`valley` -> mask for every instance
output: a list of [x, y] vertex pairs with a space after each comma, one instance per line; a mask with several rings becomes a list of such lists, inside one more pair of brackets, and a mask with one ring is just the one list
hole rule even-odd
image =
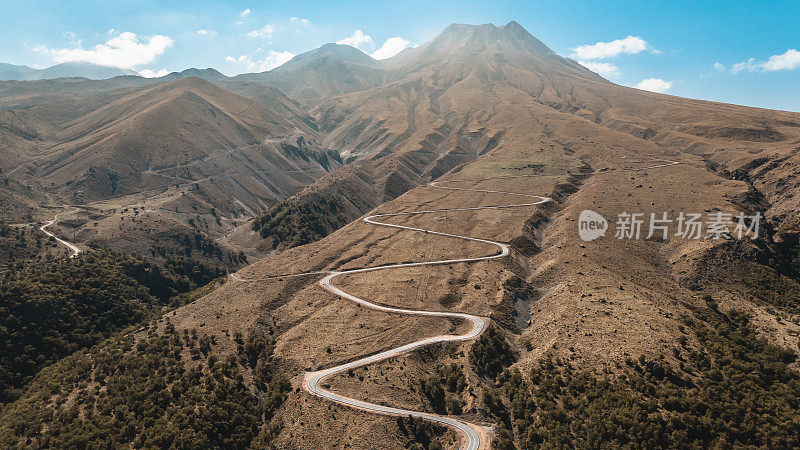
[[[0, 447], [82, 447], [457, 448], [797, 446], [800, 332], [799, 114], [683, 98], [619, 85], [556, 53], [514, 21], [502, 26], [453, 24], [431, 40], [380, 61], [346, 44], [325, 44], [270, 71], [228, 77], [212, 69], [190, 69], [159, 77], [0, 81], [0, 187], [2, 262], [0, 345], [11, 361], [0, 373]], [[725, 224], [734, 235], [736, 214], [761, 217], [758, 237], [741, 239], [685, 238], [676, 233], [679, 214], [731, 213]], [[609, 223], [605, 235], [589, 242], [579, 234], [581, 213], [591, 210]], [[642, 238], [624, 238], [620, 217], [642, 214]], [[670, 218], [670, 234], [648, 236], [647, 225], [662, 214]], [[50, 325], [64, 334], [43, 333]]]

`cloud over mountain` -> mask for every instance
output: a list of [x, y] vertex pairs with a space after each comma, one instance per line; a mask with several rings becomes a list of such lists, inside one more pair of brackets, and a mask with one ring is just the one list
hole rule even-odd
[[286, 51], [280, 52], [273, 50], [269, 50], [266, 55], [262, 60], [254, 59], [249, 55], [241, 55], [237, 58], [230, 56], [228, 56], [224, 59], [229, 62], [244, 65], [248, 70], [260, 72], [271, 70], [280, 66], [291, 59], [295, 56], [293, 53]]
[[645, 90], [658, 93], [662, 93], [668, 90], [672, 86], [673, 82], [664, 80], [659, 78], [647, 78], [638, 83], [635, 87], [639, 89]]
[[362, 30], [355, 30], [351, 36], [336, 41], [337, 44], [344, 45], [348, 45], [359, 49], [363, 51], [364, 49], [361, 47], [367, 46], [371, 49], [374, 45], [372, 38], [368, 35], [364, 34]]
[[648, 43], [642, 38], [630, 35], [625, 38], [607, 42], [599, 42], [589, 45], [583, 45], [573, 48], [574, 56], [582, 60], [601, 59], [619, 56], [622, 54], [636, 54], [648, 49], [649, 47]]
[[337, 44], [344, 45], [348, 45], [358, 49], [368, 54], [378, 60], [386, 59], [394, 56], [404, 49], [410, 46], [410, 42], [399, 36], [388, 38], [380, 48], [370, 53], [375, 46], [374, 42], [371, 36], [364, 34], [362, 30], [355, 30], [351, 36], [336, 41]]
[[94, 64], [111, 67], [132, 69], [137, 66], [150, 63], [175, 43], [172, 38], [161, 35], [157, 35], [140, 39], [134, 32], [123, 32], [104, 43], [96, 45], [90, 49], [84, 49], [80, 45], [75, 48], [52, 49], [45, 46], [34, 47], [35, 51], [50, 55], [55, 62], [88, 62]]

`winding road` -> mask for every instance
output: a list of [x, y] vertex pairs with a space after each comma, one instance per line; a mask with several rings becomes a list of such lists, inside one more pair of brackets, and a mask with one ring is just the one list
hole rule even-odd
[[51, 226], [57, 222], [60, 214], [56, 214], [54, 218], [48, 222], [39, 227], [40, 231], [53, 238], [59, 243], [67, 247], [70, 251], [70, 258], [76, 257], [82, 250], [75, 245], [60, 238], [53, 233], [47, 230], [47, 227]]
[[[435, 336], [420, 340], [347, 363], [322, 370], [304, 373], [303, 388], [318, 396], [340, 404], [362, 410], [381, 414], [416, 417], [451, 427], [464, 436], [463, 449], [474, 450], [490, 447], [490, 439], [485, 428], [478, 425], [445, 416], [380, 405], [337, 394], [321, 386], [323, 380], [333, 375], [400, 355], [433, 344], [468, 340], [476, 338], [487, 328], [490, 319], [464, 313], [405, 309], [380, 305], [358, 297], [343, 290], [333, 284], [333, 280], [340, 275], [359, 273], [408, 267], [465, 263], [502, 258], [511, 252], [506, 244], [490, 240], [383, 222], [377, 219], [448, 212], [531, 207], [550, 201], [548, 197], [516, 192], [446, 186], [442, 184], [469, 182], [473, 183], [497, 179], [526, 178], [539, 175], [515, 175], [471, 180], [452, 180], [432, 182], [427, 186], [441, 189], [512, 195], [536, 200], [510, 204], [475, 207], [437, 209], [395, 213], [376, 214], [365, 217], [363, 221], [369, 224], [488, 244], [497, 247], [497, 252], [477, 257], [440, 260], [384, 265], [365, 268], [325, 272], [311, 272], [299, 274], [287, 274], [281, 276], [296, 276], [328, 273], [319, 283], [324, 290], [368, 308], [384, 312], [461, 319], [471, 323], [471, 329], [464, 334]], [[658, 160], [659, 164], [633, 169], [624, 169], [621, 171], [638, 171], [680, 164], [676, 161]], [[242, 278], [232, 273], [231, 278], [240, 281], [257, 281]], [[609, 173], [597, 171], [593, 173]]]
[[431, 344], [469, 340], [477, 337], [485, 330], [489, 323], [489, 319], [469, 314], [406, 309], [383, 306], [355, 296], [335, 286], [332, 282], [334, 278], [340, 275], [409, 267], [473, 262], [501, 258], [509, 254], [510, 250], [506, 244], [495, 241], [378, 221], [379, 218], [385, 218], [446, 212], [512, 208], [534, 206], [550, 201], [549, 197], [505, 191], [442, 186], [442, 183], [486, 181], [492, 178], [478, 180], [450, 180], [430, 183], [429, 186], [442, 189], [513, 195], [537, 199], [531, 202], [479, 207], [452, 208], [371, 215], [362, 219], [368, 224], [418, 232], [493, 245], [499, 249], [496, 253], [475, 257], [385, 265], [373, 267], [332, 272], [319, 282], [322, 288], [334, 294], [368, 308], [380, 311], [414, 315], [431, 316], [462, 319], [472, 323], [472, 327], [467, 333], [459, 335], [446, 335], [431, 337], [344, 364], [319, 371], [305, 374], [305, 388], [312, 393], [335, 402], [363, 410], [384, 414], [417, 417], [452, 427], [467, 437], [464, 448], [474, 450], [488, 446], [489, 439], [484, 429], [478, 425], [439, 415], [384, 406], [339, 395], [320, 386], [321, 381], [329, 376], [400, 355]]

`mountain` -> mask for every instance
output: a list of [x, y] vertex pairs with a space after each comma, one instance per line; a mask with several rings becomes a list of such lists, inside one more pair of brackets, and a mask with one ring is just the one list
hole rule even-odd
[[[84, 78], [60, 78], [45, 80], [15, 81], [0, 81], [0, 106], [6, 109], [20, 109], [47, 104], [51, 107], [69, 104], [77, 105], [86, 103], [87, 98], [97, 98], [132, 88], [137, 88], [147, 85], [164, 81], [159, 79], [128, 76], [123, 76], [102, 80], [91, 80]], [[71, 109], [65, 109], [58, 113], [71, 115]]]
[[[461, 432], [412, 418], [368, 413], [313, 394], [310, 373], [391, 351], [393, 356], [326, 377], [315, 387], [348, 397], [493, 428], [494, 448], [587, 447], [797, 447], [797, 402], [800, 305], [800, 114], [681, 98], [620, 86], [555, 53], [514, 21], [502, 26], [454, 24], [430, 41], [379, 63], [342, 46], [326, 46], [270, 72], [224, 79], [209, 71], [195, 72], [220, 84], [189, 77], [136, 84], [128, 79], [99, 81], [93, 95], [87, 81], [32, 84], [48, 92], [69, 91], [50, 103], [30, 85], [0, 84], [19, 106], [5, 112], [0, 137], [16, 148], [7, 159], [28, 161], [12, 175], [63, 204], [81, 201], [54, 230], [67, 240], [103, 247], [114, 236], [119, 247], [153, 255], [164, 253], [170, 235], [189, 256], [236, 250], [261, 258], [154, 322], [48, 366], [0, 412], [0, 446], [91, 446], [102, 435], [106, 446], [331, 448], [335, 447], [454, 448], [466, 442]], [[579, 220], [588, 211], [605, 218], [610, 228], [593, 242], [581, 239]], [[736, 239], [736, 214], [759, 217], [759, 235]], [[472, 331], [481, 335], [402, 352], [418, 340]], [[700, 214], [703, 232], [696, 237], [681, 234], [687, 214]], [[715, 239], [708, 226], [725, 214], [730, 238]], [[624, 234], [625, 218], [642, 217], [640, 232]], [[666, 215], [667, 233], [647, 226]]]
[[[782, 152], [791, 150], [792, 139], [778, 131], [793, 121], [791, 114], [665, 96], [613, 84], [573, 61], [559, 56], [514, 21], [502, 26], [453, 24], [430, 42], [404, 51], [383, 63], [389, 81], [382, 85], [328, 99], [312, 109], [320, 130], [325, 133], [324, 146], [337, 149], [349, 165], [346, 171], [320, 179], [299, 194], [299, 202], [307, 192], [314, 195], [342, 193], [353, 219], [378, 205], [490, 151], [506, 138], [509, 132], [519, 128], [520, 116], [547, 117], [556, 112], [568, 114], [570, 119], [588, 120], [604, 130], [614, 130], [663, 145], [704, 154], [727, 148], [733, 138], [755, 152], [764, 141], [772, 141]], [[710, 158], [729, 157], [732, 153], [716, 153]]]
[[[312, 109], [327, 147], [338, 149], [348, 165], [316, 181], [288, 201], [297, 207], [337, 199], [351, 220], [371, 213], [488, 206], [520, 201], [519, 197], [500, 194], [449, 192], [423, 186], [431, 180], [475, 180], [444, 185], [545, 195], [554, 200], [535, 209], [494, 212], [445, 212], [412, 218], [393, 217], [392, 223], [502, 241], [513, 246], [513, 256], [507, 263], [347, 275], [343, 290], [389, 305], [406, 308], [468, 312], [491, 318], [506, 334], [481, 341], [487, 360], [511, 360], [520, 374], [486, 375], [477, 346], [468, 344], [441, 355], [413, 354], [330, 379], [331, 389], [343, 395], [411, 409], [452, 414], [448, 401], [464, 401], [475, 422], [492, 421], [506, 446], [535, 447], [537, 442], [579, 442], [585, 434], [558, 436], [558, 425], [541, 427], [550, 413], [580, 415], [580, 406], [549, 407], [547, 399], [567, 391], [543, 386], [563, 376], [595, 383], [612, 380], [615, 392], [635, 392], [631, 400], [641, 406], [652, 400], [661, 408], [670, 408], [667, 396], [642, 394], [635, 384], [645, 378], [659, 389], [675, 389], [688, 404], [698, 405], [694, 392], [723, 409], [737, 406], [712, 394], [724, 381], [702, 368], [701, 353], [739, 375], [722, 354], [735, 348], [757, 359], [764, 358], [756, 333], [769, 340], [769, 352], [788, 352], [780, 370], [797, 357], [797, 327], [781, 318], [798, 312], [798, 265], [782, 261], [797, 251], [797, 213], [799, 114], [680, 98], [617, 85], [554, 53], [514, 22], [504, 25], [454, 25], [429, 42], [384, 61], [387, 83], [327, 99]], [[277, 323], [288, 322], [278, 338], [278, 354], [302, 367], [325, 367], [441, 333], [432, 323], [403, 317], [363, 319], [364, 311], [343, 300], [313, 303], [319, 292], [311, 281], [294, 285], [297, 295], [270, 302]], [[326, 223], [328, 237], [256, 263], [244, 273], [255, 280], [268, 274], [336, 269], [491, 254], [492, 248], [472, 251], [461, 243], [404, 231], [392, 233], [356, 220], [339, 229], [340, 216]], [[582, 210], [598, 211], [612, 223], [621, 212], [667, 214], [724, 211], [766, 214], [766, 234], [756, 241], [616, 239], [612, 233], [592, 244], [580, 241], [575, 224]], [[380, 438], [402, 443], [403, 430], [378, 417], [338, 409], [335, 421], [326, 416], [324, 402], [301, 411], [302, 395], [284, 409], [293, 424], [319, 422], [321, 427], [297, 425], [277, 445], [322, 446], [375, 435], [344, 424], [362, 423], [365, 429], [387, 428]], [[437, 394], [438, 380], [446, 380], [451, 362], [482, 395]], [[223, 289], [196, 306], [195, 315], [233, 297]], [[600, 407], [590, 391], [568, 399]], [[719, 423], [710, 434], [718, 439], [737, 425]], [[590, 428], [603, 427], [603, 420], [570, 418]], [[668, 159], [680, 164], [638, 171]], [[759, 424], [775, 420], [770, 411], [760, 411]], [[739, 310], [746, 310], [753, 320], [742, 322]], [[736, 332], [750, 337], [734, 345]], [[630, 414], [622, 405], [608, 413]], [[278, 281], [270, 288], [287, 288]]]
[[[303, 185], [293, 180], [306, 179], [315, 171], [323, 172], [333, 164], [314, 142], [313, 131], [307, 124], [302, 112], [277, 91], [272, 91], [274, 107], [285, 105], [276, 111], [256, 101], [236, 95], [198, 78], [182, 78], [175, 81], [144, 88], [63, 124], [54, 136], [51, 159], [38, 164], [37, 176], [42, 178], [51, 186], [58, 186], [78, 199], [95, 200], [104, 196], [134, 193], [152, 186], [168, 184], [181, 176], [188, 181], [206, 179], [230, 171], [234, 174], [248, 166], [253, 173], [242, 175], [249, 179], [255, 176], [263, 179], [263, 183], [244, 188], [241, 200], [257, 211], [266, 199], [289, 195]], [[275, 171], [291, 170], [297, 172], [282, 181]], [[235, 208], [230, 205], [223, 210]]]
[[452, 67], [447, 58], [455, 54], [461, 62], [464, 73], [441, 73], [437, 75], [457, 78], [470, 72], [477, 72], [472, 75], [505, 80], [509, 72], [513, 69], [535, 71], [542, 74], [574, 76], [597, 80], [603, 79], [576, 62], [559, 56], [516, 22], [512, 21], [505, 25], [498, 27], [491, 24], [477, 25], [453, 24], [432, 40], [420, 46], [406, 49], [397, 55], [384, 61], [386, 68], [408, 74], [426, 68], [440, 71], [444, 67]]
[[[413, 187], [423, 185], [456, 167], [488, 153], [500, 143], [518, 118], [519, 111], [511, 106], [526, 101], [555, 105], [581, 85], [615, 86], [575, 62], [557, 55], [515, 22], [499, 27], [489, 24], [476, 26], [453, 24], [432, 40], [415, 48], [409, 48], [380, 64], [384, 82], [372, 81], [368, 88], [350, 93], [338, 93], [311, 109], [319, 128], [324, 134], [324, 146], [336, 148], [349, 165], [341, 171], [324, 176], [299, 193], [290, 201], [298, 203], [318, 202], [320, 198], [339, 198], [346, 216], [352, 220], [384, 202], [396, 198]], [[327, 233], [341, 224], [341, 217], [327, 224]], [[360, 52], [359, 61], [369, 61], [369, 57]], [[305, 74], [328, 73], [307, 69]]]
[[[379, 87], [324, 102], [314, 109], [321, 127], [329, 131], [328, 139], [350, 158], [368, 157], [406, 145], [416, 146], [429, 134], [438, 132], [434, 129], [416, 130], [417, 124], [437, 124], [455, 130], [463, 127], [463, 120], [471, 115], [471, 110], [479, 110], [508, 92], [495, 92], [501, 87], [512, 89], [528, 97], [534, 97], [543, 102], [556, 102], [578, 82], [593, 82], [611, 85], [597, 75], [573, 61], [558, 56], [514, 21], [500, 28], [490, 24], [480, 26], [452, 25], [431, 41], [415, 48], [410, 48], [385, 61], [386, 69], [395, 73], [391, 82]], [[418, 112], [424, 116], [417, 118], [413, 109], [426, 102], [431, 106]], [[382, 120], [389, 111], [399, 111], [388, 120]], [[442, 121], [448, 117], [457, 118], [461, 123]], [[348, 112], [346, 121], [342, 121], [340, 109]], [[359, 114], [359, 109], [382, 108]], [[365, 124], [361, 116], [370, 116], [371, 120]], [[470, 103], [462, 102], [468, 96]]]
[[110, 67], [84, 62], [70, 62], [58, 64], [44, 69], [35, 69], [25, 66], [17, 66], [0, 62], [0, 80], [35, 80], [52, 79], [65, 77], [80, 78], [85, 78], [95, 80], [106, 79], [124, 75], [139, 76], [139, 74], [133, 70]]
[[22, 80], [35, 79], [36, 75], [39, 71], [36, 69], [26, 66], [9, 64], [0, 62], [0, 80]]
[[82, 62], [70, 62], [55, 65], [42, 70], [39, 74], [39, 79], [48, 79], [66, 77], [75, 77], [101, 80], [125, 75], [134, 76], [139, 76], [138, 73], [130, 69], [123, 69]]
[[190, 68], [179, 72], [172, 72], [160, 78], [168, 80], [189, 77], [201, 78], [207, 81], [216, 82], [228, 79], [228, 77], [215, 69], [211, 68], [202, 69]]
[[[174, 240], [175, 236], [200, 231], [208, 236], [221, 237], [237, 228], [242, 220], [256, 215], [295, 193], [323, 174], [336, 169], [341, 161], [337, 153], [325, 149], [318, 142], [314, 119], [279, 91], [268, 87], [239, 85], [261, 101], [240, 96], [199, 78], [187, 77], [167, 82], [152, 82], [142, 85], [132, 84], [113, 91], [106, 91], [108, 82], [102, 81], [97, 93], [80, 97], [68, 96], [57, 101], [9, 111], [0, 135], [6, 132], [16, 151], [3, 153], [3, 164], [18, 180], [47, 193], [55, 203], [83, 205], [81, 209], [73, 213], [75, 225], [67, 231], [76, 239], [125, 251], [149, 252], [154, 240]], [[119, 235], [127, 213], [133, 210], [148, 210], [147, 217], [139, 216], [147, 225]], [[114, 208], [112, 204], [126, 205], [124, 209]]]
[[316, 104], [325, 99], [339, 95], [365, 89], [380, 84], [386, 79], [386, 75], [380, 63], [361, 51], [351, 46], [336, 44], [326, 44], [314, 50], [296, 56], [282, 65], [268, 72], [238, 75], [232, 79], [269, 85], [278, 88], [289, 96], [307, 104]]

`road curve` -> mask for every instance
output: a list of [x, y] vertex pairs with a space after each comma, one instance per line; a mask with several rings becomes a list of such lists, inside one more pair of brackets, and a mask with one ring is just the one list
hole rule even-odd
[[[490, 240], [383, 222], [376, 220], [382, 218], [428, 214], [446, 212], [529, 207], [552, 201], [548, 197], [508, 191], [442, 186], [446, 183], [477, 182], [498, 179], [534, 177], [538, 175], [515, 175], [469, 180], [452, 180], [432, 182], [427, 186], [443, 189], [512, 195], [535, 199], [537, 201], [479, 207], [452, 208], [393, 213], [376, 214], [364, 217], [363, 222], [375, 225], [494, 245], [499, 249], [496, 253], [474, 257], [395, 264], [346, 270], [279, 275], [265, 279], [289, 276], [302, 276], [324, 273], [328, 274], [318, 283], [322, 288], [338, 296], [374, 310], [394, 313], [462, 319], [472, 323], [472, 327], [467, 333], [460, 335], [446, 335], [431, 337], [388, 350], [344, 364], [318, 371], [305, 373], [303, 387], [309, 392], [337, 403], [365, 411], [391, 415], [416, 417], [451, 427], [465, 437], [464, 449], [477, 450], [490, 444], [485, 431], [481, 426], [439, 415], [379, 405], [337, 394], [321, 386], [322, 381], [329, 376], [400, 355], [431, 344], [470, 340], [478, 336], [485, 330], [489, 323], [488, 318], [462, 313], [404, 309], [376, 304], [346, 292], [332, 283], [333, 279], [340, 275], [408, 267], [464, 263], [501, 258], [509, 254], [510, 250], [506, 244]], [[658, 160], [659, 164], [621, 171], [639, 171], [681, 164], [676, 161]], [[242, 278], [236, 274], [230, 274], [236, 281], [258, 281]]]
[[371, 215], [362, 219], [367, 223], [374, 225], [419, 232], [440, 236], [493, 245], [499, 249], [496, 253], [474, 257], [395, 264], [331, 272], [318, 283], [322, 288], [336, 295], [371, 309], [387, 312], [415, 315], [455, 318], [471, 322], [472, 326], [467, 333], [459, 335], [446, 335], [431, 337], [417, 341], [367, 357], [320, 371], [305, 373], [304, 388], [314, 394], [338, 403], [363, 410], [385, 414], [417, 417], [454, 428], [465, 436], [464, 449], [476, 450], [488, 444], [488, 439], [482, 427], [445, 416], [390, 407], [367, 402], [340, 395], [323, 388], [320, 384], [322, 380], [332, 375], [400, 355], [431, 344], [469, 340], [478, 336], [488, 327], [488, 319], [473, 315], [462, 313], [405, 309], [376, 304], [346, 292], [333, 284], [333, 279], [339, 275], [418, 266], [464, 263], [501, 258], [509, 254], [510, 250], [506, 244], [490, 240], [383, 222], [376, 219], [403, 216], [409, 216], [445, 212], [512, 208], [534, 206], [552, 200], [548, 197], [505, 191], [442, 186], [443, 183], [462, 182], [466, 181], [475, 182], [483, 180], [451, 180], [430, 183], [429, 186], [442, 189], [504, 194], [536, 199], [529, 202], [479, 207], [452, 208]]
[[82, 250], [75, 245], [64, 240], [60, 238], [53, 233], [47, 230], [47, 228], [57, 222], [60, 214], [56, 214], [54, 218], [48, 222], [39, 227], [40, 231], [53, 238], [59, 243], [67, 247], [70, 251], [70, 258], [76, 257]]

